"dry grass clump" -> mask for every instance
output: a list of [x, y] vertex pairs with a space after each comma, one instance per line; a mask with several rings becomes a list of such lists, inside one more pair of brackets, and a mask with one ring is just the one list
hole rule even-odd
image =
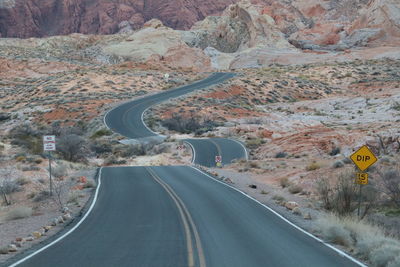
[[316, 162], [312, 162], [312, 163], [307, 166], [306, 165], [306, 170], [309, 171], [313, 171], [321, 168], [321, 165]]
[[279, 180], [280, 182], [280, 184], [282, 188], [288, 187], [290, 184], [288, 177], [283, 177]]
[[344, 246], [353, 251], [363, 259], [369, 261], [374, 266], [399, 266], [400, 261], [400, 241], [397, 240], [389, 236], [385, 235], [384, 230], [378, 226], [369, 224], [352, 217], [339, 217], [331, 214], [317, 219], [317, 230], [327, 241]]
[[6, 215], [6, 220], [14, 220], [26, 218], [31, 216], [33, 212], [32, 208], [23, 206], [19, 206], [21, 207], [16, 207], [10, 210]]
[[291, 184], [293, 185], [290, 185], [288, 189], [291, 194], [295, 194], [300, 193], [304, 190], [303, 189], [300, 185]]

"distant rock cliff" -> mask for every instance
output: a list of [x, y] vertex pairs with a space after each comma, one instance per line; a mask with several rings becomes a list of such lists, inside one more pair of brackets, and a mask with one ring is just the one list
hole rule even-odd
[[207, 16], [220, 13], [229, 5], [237, 0], [204, 0], [200, 1], [192, 0], [183, 1], [169, 0], [55, 0], [0, 0], [0, 37], [17, 37], [21, 38], [38, 37], [76, 33], [110, 34], [119, 32], [121, 30], [141, 28], [145, 22], [153, 18], [158, 18], [167, 26], [176, 29], [188, 29], [196, 22], [203, 19]]

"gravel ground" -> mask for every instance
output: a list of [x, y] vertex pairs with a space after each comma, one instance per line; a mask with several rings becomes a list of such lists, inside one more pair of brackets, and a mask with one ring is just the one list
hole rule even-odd
[[[27, 218], [0, 223], [0, 247], [8, 246], [10, 244], [17, 238], [25, 238], [31, 235], [32, 232], [41, 230], [45, 226], [50, 225], [53, 220], [61, 215], [62, 215], [56, 203], [51, 201], [43, 205], [39, 213], [33, 215]], [[63, 230], [66, 225], [68, 225], [68, 221], [63, 224], [59, 224], [51, 229], [40, 238], [29, 241], [23, 242], [21, 248], [18, 248], [18, 251], [14, 253], [4, 254], [0, 254], [0, 266], [13, 257], [32, 248], [33, 246], [46, 241], [46, 240]], [[80, 190], [79, 205], [68, 205], [72, 218], [77, 217], [86, 205], [91, 195], [94, 190], [90, 189], [85, 189], [81, 191]], [[94, 177], [96, 173], [96, 170], [86, 170], [77, 172], [75, 175], [79, 176]]]

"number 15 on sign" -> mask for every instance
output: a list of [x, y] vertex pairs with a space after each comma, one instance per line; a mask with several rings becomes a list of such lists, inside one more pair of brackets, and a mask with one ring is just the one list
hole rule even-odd
[[362, 185], [367, 185], [368, 183], [368, 173], [357, 173], [356, 182], [357, 184]]

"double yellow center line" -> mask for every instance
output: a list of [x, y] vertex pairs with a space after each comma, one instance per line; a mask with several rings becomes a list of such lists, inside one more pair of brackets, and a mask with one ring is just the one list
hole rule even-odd
[[[161, 179], [150, 167], [146, 167], [146, 169], [153, 178], [158, 183], [162, 186], [172, 199], [177, 207], [185, 229], [186, 242], [188, 253], [188, 267], [195, 267], [195, 262], [193, 244], [197, 249], [197, 254], [199, 262], [199, 267], [206, 267], [205, 259], [200, 238], [195, 224], [191, 216], [184, 203], [170, 186], [163, 181]], [[194, 239], [192, 237], [192, 233], [193, 231]]]

